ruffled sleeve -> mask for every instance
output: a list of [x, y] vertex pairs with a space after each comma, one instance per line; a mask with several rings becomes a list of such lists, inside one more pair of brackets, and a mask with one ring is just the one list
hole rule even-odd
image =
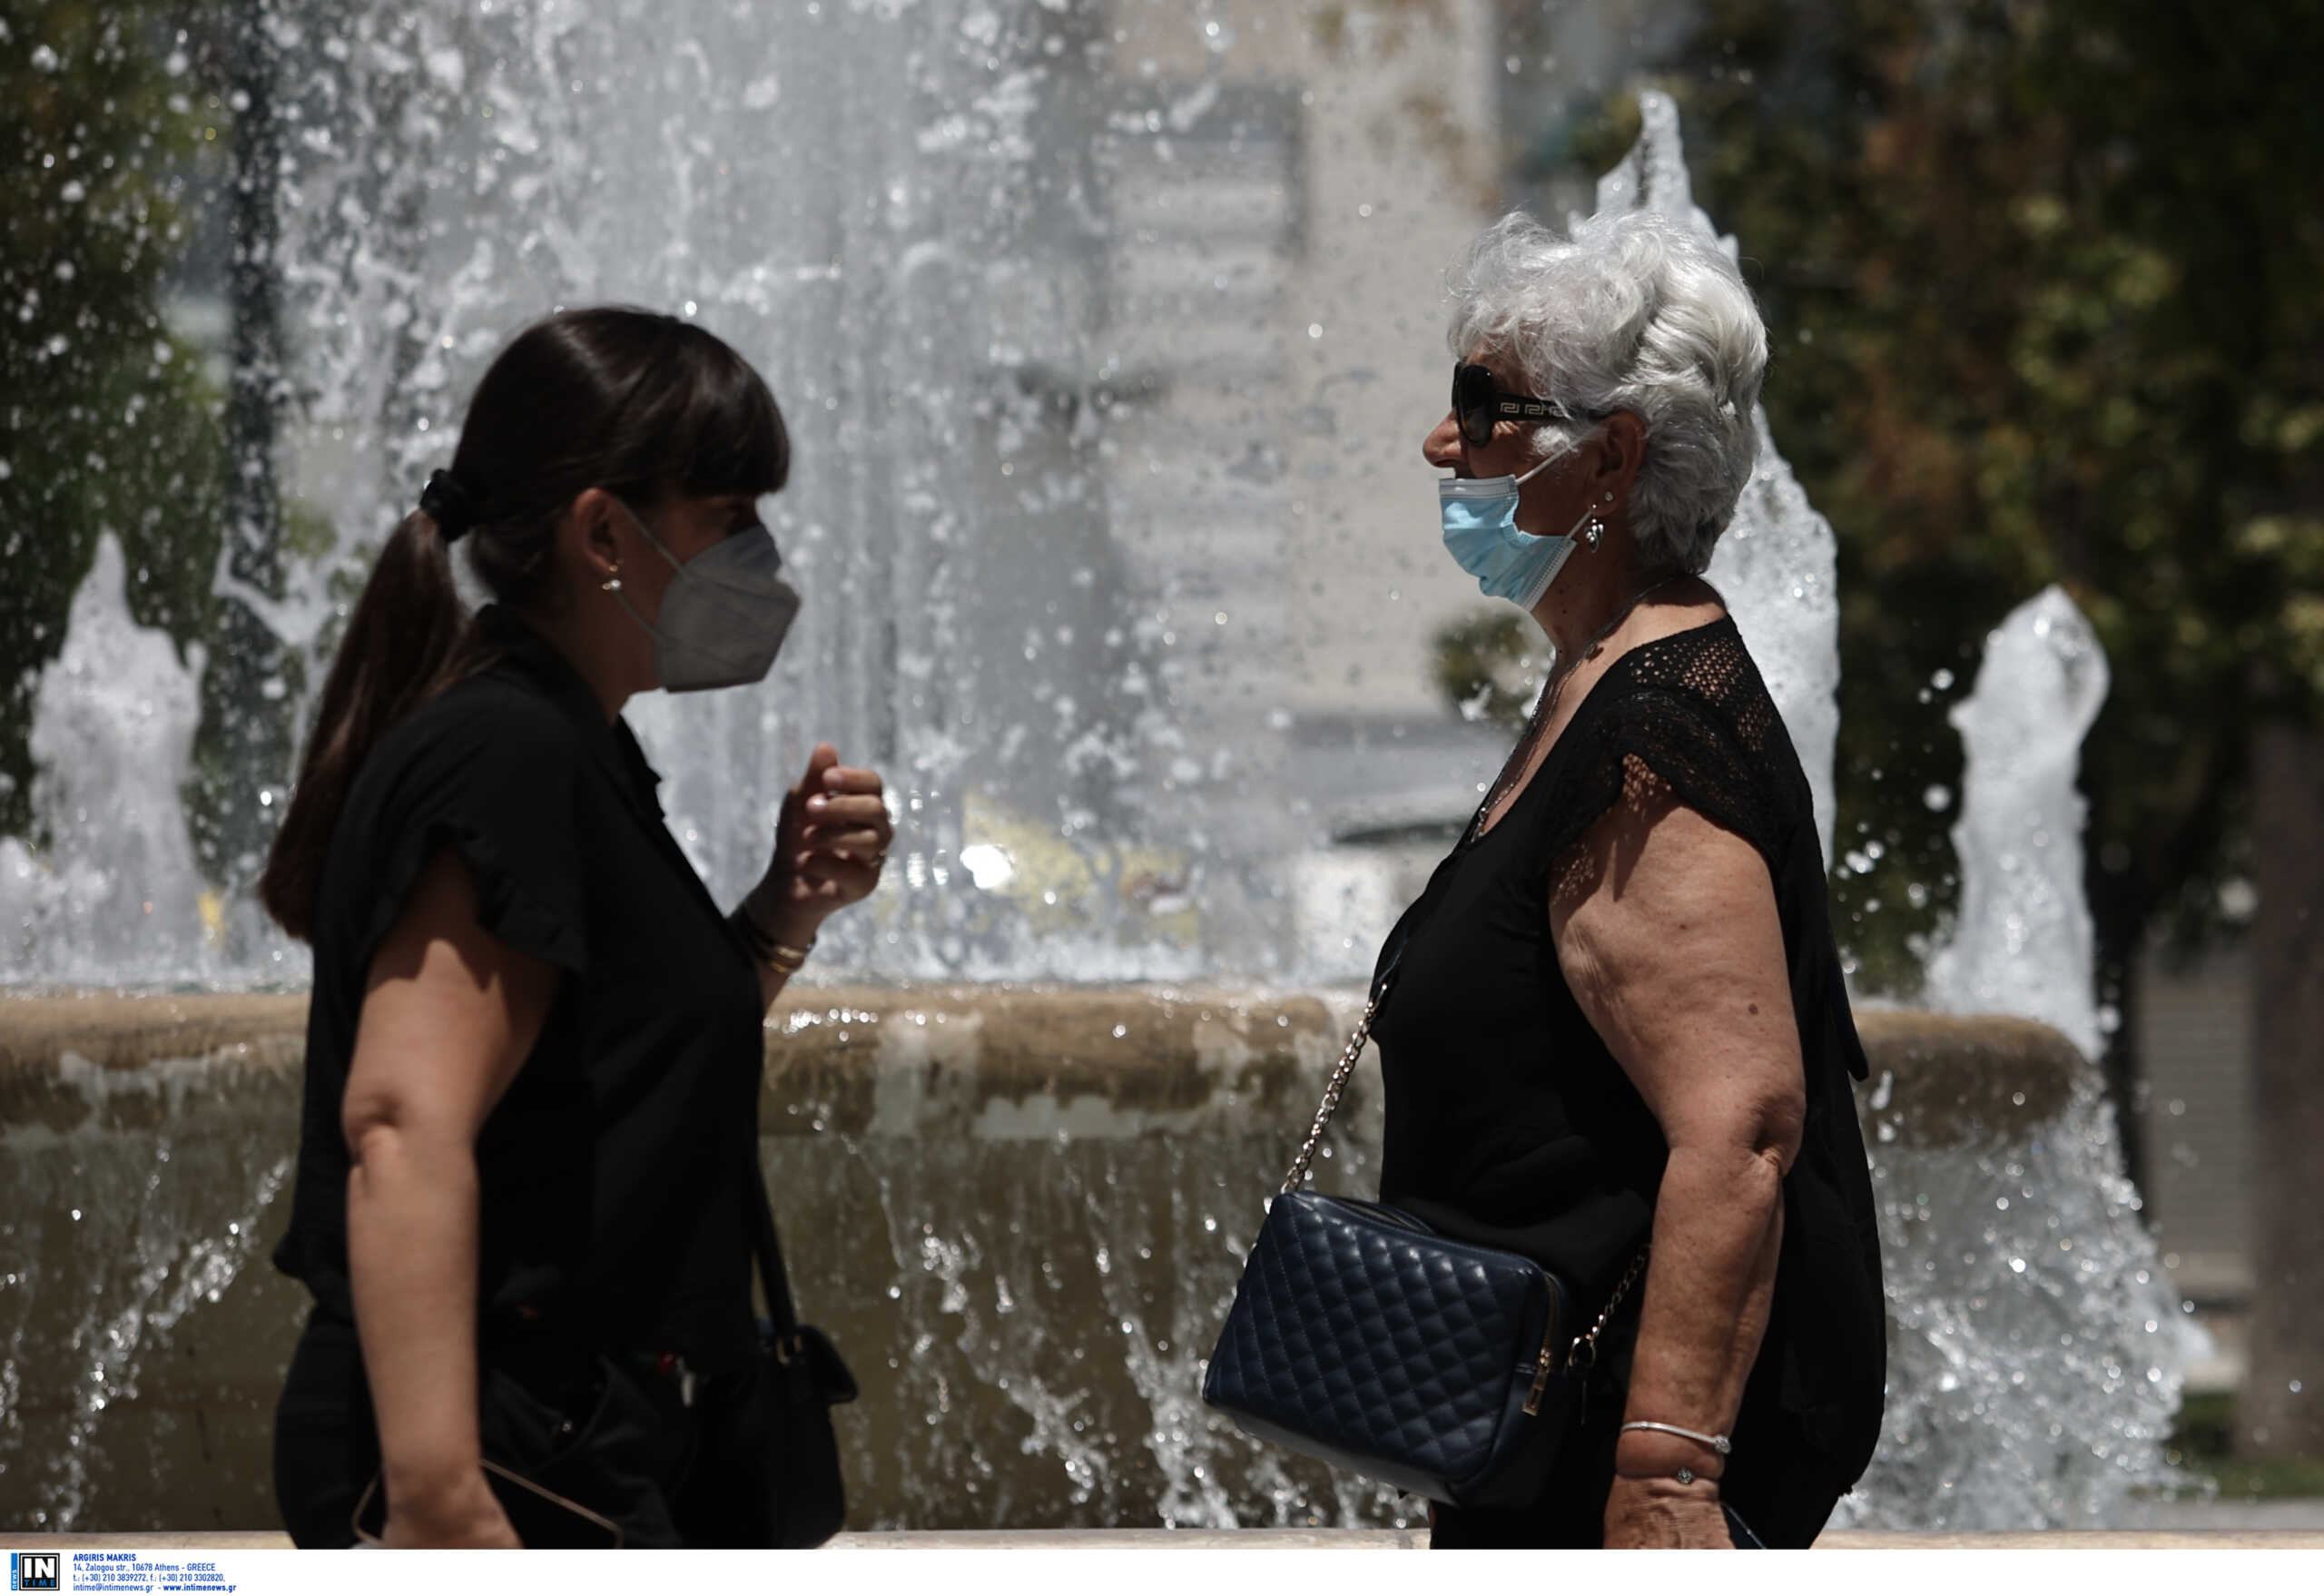
[[577, 816], [579, 764], [586, 756], [570, 724], [553, 708], [526, 695], [481, 683], [449, 695], [392, 734], [375, 754], [383, 768], [365, 770], [362, 785], [373, 790], [368, 869], [371, 890], [358, 937], [360, 961], [366, 966], [404, 908], [424, 864], [443, 846], [457, 848], [477, 892], [478, 922], [494, 938], [521, 952], [579, 974], [587, 965]]

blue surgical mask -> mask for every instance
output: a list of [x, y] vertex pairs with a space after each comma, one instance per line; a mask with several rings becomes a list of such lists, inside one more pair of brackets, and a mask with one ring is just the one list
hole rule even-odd
[[1485, 596], [1505, 599], [1529, 610], [1540, 601], [1576, 547], [1573, 535], [1532, 535], [1515, 527], [1521, 485], [1562, 455], [1545, 460], [1521, 476], [1446, 478], [1438, 482], [1444, 547], [1458, 565], [1477, 579]]

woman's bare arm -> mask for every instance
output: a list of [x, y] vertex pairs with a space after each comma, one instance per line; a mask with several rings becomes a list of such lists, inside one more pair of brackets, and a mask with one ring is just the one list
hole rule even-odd
[[411, 1545], [517, 1545], [517, 1539], [483, 1480], [478, 1425], [477, 1290], [479, 1214], [474, 1139], [530, 1051], [556, 991], [556, 968], [507, 948], [478, 925], [474, 887], [465, 866], [448, 848], [433, 857], [372, 962], [342, 1108], [342, 1129], [352, 1158], [347, 1207], [349, 1264], [359, 1337], [378, 1420], [389, 1508], [388, 1542]]
[[[1551, 896], [1551, 923], [1561, 966], [1581, 1008], [1659, 1122], [1670, 1151], [1658, 1198], [1642, 1314], [1625, 1416], [1717, 1434], [1730, 1432], [1768, 1319], [1782, 1225], [1782, 1179], [1797, 1154], [1805, 1110], [1804, 1077], [1780, 925], [1766, 864], [1751, 844], [1676, 802], [1663, 784], [1632, 763], [1629, 794], [1595, 825]], [[1617, 1480], [1607, 1510], [1608, 1544], [1728, 1544], [1714, 1484], [1723, 1462], [1712, 1450], [1675, 1435], [1631, 1432], [1620, 1439]], [[1701, 1477], [1691, 1486], [1676, 1482], [1681, 1466]]]

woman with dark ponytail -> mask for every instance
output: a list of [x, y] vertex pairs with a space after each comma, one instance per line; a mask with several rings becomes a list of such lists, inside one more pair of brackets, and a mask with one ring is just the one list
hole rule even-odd
[[[315, 1298], [276, 1416], [277, 1500], [300, 1545], [347, 1545], [369, 1532], [391, 1545], [764, 1544], [775, 1534], [764, 1493], [737, 1484], [764, 1469], [763, 1440], [735, 1416], [762, 1410], [752, 1279], [763, 1017], [829, 913], [872, 892], [892, 834], [879, 778], [819, 744], [783, 807], [765, 877], [730, 914], [714, 903], [663, 824], [652, 773], [618, 712], [634, 692], [736, 686], [765, 676], [798, 604], [754, 505], [785, 482], [789, 446], [779, 409], [755, 371], [700, 327], [639, 310], [563, 311], [527, 329], [491, 364], [474, 395], [457, 451], [385, 546], [340, 645], [261, 889], [268, 911], [315, 951], [301, 1135], [291, 1222], [274, 1260]], [[494, 602], [468, 615], [449, 566], [455, 543]]]

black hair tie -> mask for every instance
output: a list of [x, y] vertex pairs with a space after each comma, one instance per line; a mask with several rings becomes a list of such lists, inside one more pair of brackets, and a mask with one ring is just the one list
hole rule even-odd
[[433, 471], [420, 496], [418, 507], [431, 517], [447, 543], [456, 542], [471, 529], [477, 518], [478, 506], [475, 496], [446, 469]]

